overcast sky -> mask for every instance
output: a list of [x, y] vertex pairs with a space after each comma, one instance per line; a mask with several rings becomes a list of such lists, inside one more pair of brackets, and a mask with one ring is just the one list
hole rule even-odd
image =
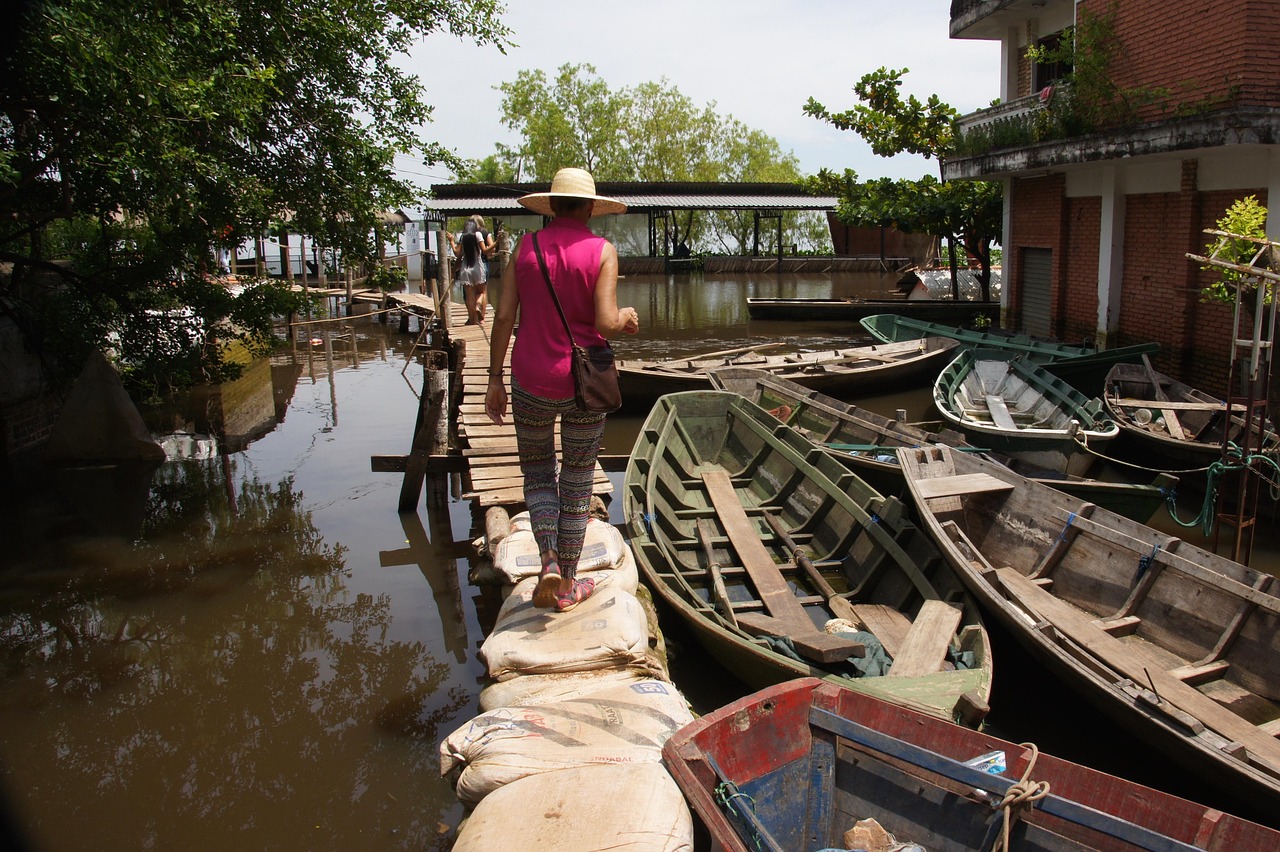
[[[925, 100], [932, 93], [963, 113], [985, 106], [999, 95], [998, 43], [949, 39], [949, 0], [654, 0], [511, 0], [503, 18], [516, 44], [505, 56], [492, 47], [481, 48], [445, 34], [434, 34], [416, 48], [405, 65], [426, 85], [428, 103], [435, 107], [434, 119], [422, 134], [471, 160], [493, 154], [495, 143], [517, 141], [500, 123], [501, 96], [496, 87], [526, 69], [542, 69], [551, 79], [563, 63], [591, 64], [613, 91], [665, 78], [699, 106], [714, 102], [716, 113], [733, 117], [776, 138], [782, 149], [796, 155], [806, 175], [825, 168], [854, 168], [863, 181], [879, 177], [912, 178], [938, 173], [936, 163], [908, 155], [889, 159], [875, 156], [857, 136], [804, 115], [801, 108], [810, 95], [835, 112], [856, 104], [852, 86], [861, 76], [880, 67], [907, 68], [903, 90]], [[453, 180], [444, 168], [427, 169], [403, 156], [396, 161], [404, 175], [423, 185]]]

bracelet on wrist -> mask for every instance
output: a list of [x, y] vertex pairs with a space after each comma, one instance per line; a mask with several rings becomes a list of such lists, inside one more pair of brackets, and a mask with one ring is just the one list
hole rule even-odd
[[489, 377], [494, 378], [502, 378], [505, 374], [505, 370], [497, 370], [489, 369], [488, 372]]

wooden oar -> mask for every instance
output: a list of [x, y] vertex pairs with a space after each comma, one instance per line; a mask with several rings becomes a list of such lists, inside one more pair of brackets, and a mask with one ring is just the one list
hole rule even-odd
[[704, 360], [720, 358], [732, 355], [738, 355], [770, 348], [786, 345], [791, 345], [786, 341], [773, 341], [771, 342], [713, 352], [695, 355], [688, 359], [681, 359], [692, 363]]
[[707, 561], [707, 570], [711, 578], [713, 597], [726, 618], [734, 628], [738, 628], [737, 620], [733, 610], [721, 572], [720, 567], [714, 558], [710, 542], [711, 534], [709, 523], [706, 519], [699, 519], [696, 523], [697, 534]]
[[804, 554], [774, 513], [766, 511], [763, 516], [772, 530], [793, 554], [794, 559], [825, 598], [830, 609], [837, 617], [845, 619], [856, 625], [862, 624], [850, 602], [835, 591], [821, 574], [808, 556]]
[[[1161, 412], [1164, 419], [1166, 428], [1171, 437], [1182, 441], [1186, 437], [1176, 414], [1172, 409], [1162, 407]], [[1155, 399], [1161, 401], [1169, 401], [1163, 389], [1147, 355], [1144, 353], [1141, 357], [1150, 382]]]

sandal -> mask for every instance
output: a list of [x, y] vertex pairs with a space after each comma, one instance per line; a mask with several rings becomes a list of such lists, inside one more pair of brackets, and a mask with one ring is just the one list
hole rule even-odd
[[574, 578], [571, 590], [568, 594], [555, 594], [555, 605], [556, 611], [562, 613], [570, 611], [583, 601], [590, 597], [594, 590], [595, 586], [594, 580], [590, 578]]
[[533, 605], [538, 608], [550, 608], [556, 605], [558, 596], [557, 592], [562, 578], [555, 568], [548, 567], [543, 569], [533, 593], [532, 600]]

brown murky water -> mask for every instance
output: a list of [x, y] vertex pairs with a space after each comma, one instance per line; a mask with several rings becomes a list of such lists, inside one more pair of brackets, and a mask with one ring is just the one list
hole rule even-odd
[[[11, 838], [42, 850], [97, 848], [446, 848], [463, 811], [438, 771], [437, 742], [476, 713], [483, 668], [475, 658], [491, 603], [466, 581], [465, 544], [474, 534], [469, 505], [438, 495], [415, 514], [397, 514], [400, 476], [370, 472], [370, 456], [408, 451], [422, 375], [416, 363], [405, 368], [410, 339], [374, 322], [361, 319], [352, 338], [298, 347], [251, 368], [242, 379], [153, 418], [181, 457], [155, 470], [86, 469], [51, 472], [7, 498], [0, 563], [0, 770]], [[620, 283], [620, 301], [639, 309], [644, 333], [618, 345], [630, 357], [689, 354], [783, 336], [819, 343], [846, 339], [857, 330], [840, 323], [798, 325], [749, 321], [746, 296], [826, 296], [886, 292], [893, 276], [770, 276], [699, 279], [630, 276]], [[997, 690], [991, 722], [1000, 734], [1208, 801], [1220, 794], [1183, 785], [1178, 774], [1109, 730], [1082, 704], [1036, 673], [1007, 638], [997, 636]], [[701, 711], [745, 692], [669, 625], [677, 681]], [[928, 417], [929, 394], [917, 390], [861, 402], [885, 414], [904, 407], [913, 418]], [[607, 452], [627, 453], [640, 422], [616, 417], [606, 435]]]

